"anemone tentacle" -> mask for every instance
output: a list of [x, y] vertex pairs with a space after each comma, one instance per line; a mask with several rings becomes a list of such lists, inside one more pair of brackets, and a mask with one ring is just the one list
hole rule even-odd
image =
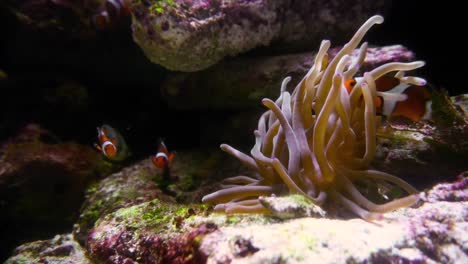
[[[424, 66], [423, 61], [405, 63], [395, 62], [384, 64], [360, 76], [356, 76], [365, 60], [368, 45], [365, 41], [359, 48], [357, 56], [351, 54], [357, 48], [367, 32], [372, 26], [383, 22], [383, 17], [376, 15], [367, 20], [357, 31], [348, 43], [329, 62], [327, 53], [330, 47], [330, 41], [326, 40], [322, 41], [311, 68], [291, 93], [286, 88], [292, 78], [286, 77], [282, 82], [279, 97], [275, 100], [263, 99], [262, 103], [269, 109], [259, 117], [258, 128], [254, 133], [256, 141], [249, 155], [243, 153], [226, 144], [221, 144], [221, 149], [237, 158], [253, 171], [253, 176], [240, 175], [226, 179], [222, 189], [203, 197], [203, 201], [216, 204], [215, 210], [227, 213], [269, 213], [268, 209], [262, 206], [257, 197], [267, 195], [279, 195], [290, 192], [303, 195], [319, 206], [324, 204], [335, 203], [344, 207], [365, 220], [372, 221], [381, 219], [383, 213], [414, 204], [418, 199], [417, 190], [403, 180], [387, 173], [368, 169], [375, 155], [377, 130], [380, 118], [376, 113], [375, 99], [380, 96], [396, 101], [401, 100], [402, 96], [377, 91], [375, 80], [382, 76], [392, 74], [400, 83], [420, 85], [425, 83], [424, 79], [412, 76], [405, 76], [405, 72]], [[408, 196], [381, 204], [374, 203], [359, 191], [355, 184], [358, 179], [367, 179], [393, 184], [408, 192]], [[350, 93], [345, 86], [344, 82], [351, 79], [357, 80]]]

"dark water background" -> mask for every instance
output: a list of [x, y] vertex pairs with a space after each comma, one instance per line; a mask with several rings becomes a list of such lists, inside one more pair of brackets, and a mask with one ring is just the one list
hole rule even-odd
[[[34, 120], [56, 133], [59, 138], [76, 141], [86, 144], [93, 144], [96, 135], [95, 127], [103, 123], [108, 123], [120, 129], [136, 149], [135, 153], [149, 153], [153, 151], [158, 137], [165, 137], [169, 145], [175, 148], [197, 148], [201, 143], [199, 129], [201, 119], [222, 118], [226, 113], [207, 110], [186, 112], [167, 109], [167, 105], [160, 99], [157, 81], [162, 79], [168, 71], [147, 61], [140, 49], [133, 43], [129, 29], [101, 35], [102, 40], [98, 46], [71, 42], [65, 47], [56, 47], [62, 50], [60, 61], [50, 57], [50, 47], [42, 47], [33, 41], [43, 36], [29, 36], [30, 42], [17, 37], [22, 35], [13, 18], [2, 11], [0, 20], [2, 38], [0, 50], [0, 68], [6, 71], [15, 81], [2, 88], [0, 99], [0, 139], [4, 139], [15, 133], [18, 127]], [[457, 8], [449, 4], [441, 5], [431, 1], [393, 1], [392, 7], [385, 16], [385, 23], [377, 26], [370, 31], [366, 38], [371, 44], [380, 45], [403, 44], [416, 53], [417, 59], [425, 60], [427, 64], [421, 73], [430, 83], [448, 90], [451, 95], [467, 92], [465, 77], [467, 73], [465, 44], [461, 39], [467, 29], [461, 22], [463, 17], [455, 15]], [[49, 98], [54, 91], [50, 88], [67, 79], [76, 80], [82, 85], [88, 88], [88, 99], [83, 100], [85, 104], [80, 104], [79, 99], [59, 102]], [[102, 53], [98, 60], [79, 56], [92, 52]], [[72, 61], [82, 60], [80, 64], [75, 63], [65, 64], [67, 60]], [[146, 75], [151, 80], [134, 79], [136, 75], [143, 79]], [[74, 50], [74, 55], [66, 54], [66, 50]], [[109, 65], [119, 65], [109, 70]], [[80, 106], [86, 110], [76, 111]]]

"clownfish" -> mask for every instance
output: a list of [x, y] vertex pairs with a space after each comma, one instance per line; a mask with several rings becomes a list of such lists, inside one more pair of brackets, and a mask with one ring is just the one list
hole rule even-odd
[[117, 25], [123, 20], [123, 18], [128, 16], [131, 14], [130, 7], [128, 0], [106, 0], [104, 10], [97, 14], [92, 17], [92, 21], [97, 29], [102, 30], [108, 29]]
[[97, 127], [98, 139], [98, 143], [94, 144], [95, 148], [102, 152], [104, 156], [110, 160], [115, 161], [121, 161], [125, 159], [129, 155], [129, 151], [125, 141], [121, 135], [115, 129], [108, 125], [105, 124], [100, 127]]
[[[426, 120], [431, 118], [431, 95], [426, 86], [418, 86], [413, 84], [403, 83], [396, 77], [387, 76], [383, 76], [375, 80], [377, 96], [374, 100], [377, 113], [390, 117], [397, 116], [403, 116], [415, 122], [422, 120]], [[350, 94], [356, 83], [356, 79], [349, 79], [344, 81], [344, 87]], [[397, 96], [388, 96], [391, 94], [396, 95]]]
[[169, 153], [169, 152], [166, 146], [163, 141], [164, 140], [160, 140], [158, 151], [154, 156], [151, 156], [151, 160], [156, 167], [162, 169], [168, 169], [175, 155], [174, 151]]

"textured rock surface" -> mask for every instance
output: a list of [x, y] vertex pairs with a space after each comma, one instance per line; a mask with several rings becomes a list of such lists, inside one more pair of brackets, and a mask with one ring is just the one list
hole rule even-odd
[[[183, 203], [188, 203], [199, 202], [205, 193], [212, 190], [213, 186], [198, 187], [200, 184], [208, 179], [215, 179], [224, 177], [225, 174], [229, 174], [239, 170], [239, 165], [232, 166], [224, 164], [224, 159], [220, 157], [219, 152], [209, 151], [193, 153], [191, 152], [185, 153], [177, 153], [172, 165], [171, 164], [170, 179], [168, 182], [165, 181], [161, 170], [156, 168], [149, 159], [143, 160], [105, 178], [99, 184], [89, 188], [86, 201], [82, 207], [81, 213], [78, 222], [74, 228], [74, 233], [77, 240], [83, 245], [85, 245], [90, 229], [94, 226], [96, 221], [117, 210], [123, 208], [127, 208], [151, 201], [156, 199], [163, 203], [173, 204], [177, 201]], [[205, 188], [210, 189], [205, 192]]]
[[216, 225], [209, 223], [191, 227], [184, 225], [185, 219], [196, 213], [200, 213], [198, 209], [181, 205], [168, 204], [156, 199], [149, 202], [125, 208], [120, 209], [98, 221], [90, 233], [87, 242], [88, 251], [91, 257], [96, 260], [109, 263], [131, 263], [135, 262], [144, 263], [203, 263], [207, 257], [199, 253], [198, 248], [199, 242], [203, 236], [216, 230]]
[[[334, 219], [309, 217], [318, 213], [310, 203], [296, 196], [282, 197], [264, 197], [263, 202], [275, 210], [275, 216], [249, 215], [230, 215], [209, 213], [209, 207], [199, 204], [201, 194], [212, 191], [208, 186], [181, 196], [175, 195], [181, 202], [175, 203], [173, 198], [161, 193], [158, 187], [160, 172], [151, 167], [149, 161], [145, 160], [108, 177], [90, 194], [81, 218], [86, 220], [87, 214], [95, 210], [95, 216], [80, 232], [86, 243], [86, 252], [95, 262], [124, 263], [279, 263], [306, 263], [319, 260], [323, 263], [345, 263], [393, 262], [450, 263], [467, 260], [468, 208], [468, 197], [466, 173], [459, 176], [458, 182], [440, 184], [421, 195], [422, 205], [418, 208], [408, 208], [386, 214], [383, 221], [371, 223], [358, 219]], [[28, 243], [18, 248], [8, 264], [21, 260], [45, 260], [51, 263], [75, 263], [82, 254], [79, 245], [71, 241], [71, 236], [58, 236], [51, 240]], [[217, 178], [234, 173], [224, 161], [210, 156], [195, 157], [191, 154], [178, 153], [171, 175], [174, 181], [173, 194], [182, 189], [184, 179], [189, 175], [203, 183], [209, 177]], [[215, 170], [221, 175], [212, 175]], [[212, 169], [220, 165], [222, 169]]]
[[301, 195], [292, 195], [284, 197], [259, 197], [259, 200], [263, 206], [269, 209], [272, 213], [272, 215], [281, 219], [289, 219], [303, 217], [312, 217], [317, 218], [326, 217], [326, 211], [314, 204], [309, 200], [305, 197]]
[[103, 174], [108, 173], [109, 169], [99, 153], [90, 147], [72, 143], [62, 143], [49, 132], [34, 124], [28, 125], [14, 137], [3, 143], [0, 148], [0, 209], [1, 213], [0, 222], [0, 247], [3, 255], [20, 242], [47, 238], [58, 232], [63, 232], [71, 227], [83, 200], [83, 196], [86, 186]]
[[172, 0], [152, 0], [133, 3], [132, 10], [134, 17], [132, 26], [134, 39], [140, 46], [151, 61], [174, 71], [198, 71], [206, 68], [216, 63], [225, 57], [239, 54], [257, 47], [273, 44], [284, 44], [290, 49], [307, 48], [323, 39], [324, 35], [335, 41], [340, 41], [346, 38], [366, 19], [372, 15], [383, 12], [385, 2], [364, 0], [352, 3], [344, 1], [291, 1], [287, 0], [269, 1], [262, 0], [256, 1], [223, 1], [189, 0], [176, 1]]
[[378, 145], [375, 158], [372, 165], [379, 170], [386, 171], [399, 176], [413, 184], [420, 187], [427, 187], [444, 180], [453, 180], [456, 175], [468, 169], [466, 158], [468, 154], [468, 126], [465, 120], [467, 114], [460, 109], [443, 93], [434, 91], [432, 98], [432, 105], [433, 117], [431, 121], [423, 121], [416, 123], [401, 119], [395, 119], [387, 123], [385, 127], [381, 127], [377, 141]]
[[[293, 89], [310, 68], [314, 58], [312, 53], [303, 53], [278, 56], [267, 56], [252, 58], [238, 58], [225, 61], [212, 68], [203, 71], [192, 73], [174, 73], [169, 76], [162, 85], [162, 94], [171, 107], [183, 109], [214, 109], [244, 108], [258, 106], [262, 98], [276, 98], [279, 93], [282, 81], [287, 76], [293, 77], [288, 88]], [[387, 62], [400, 61], [404, 62], [414, 60], [415, 54], [404, 47], [399, 45], [395, 45], [368, 49], [365, 62], [361, 69], [372, 69]], [[330, 53], [331, 58], [335, 55], [337, 49], [332, 49]]]
[[95, 221], [111, 212], [123, 207], [127, 207], [157, 198], [168, 201], [172, 200], [172, 198], [162, 193], [154, 179], [158, 177], [158, 173], [153, 164], [147, 160], [141, 162], [126, 168], [105, 178], [99, 184], [88, 189], [87, 198], [82, 208], [78, 222], [74, 228], [74, 234], [78, 242], [84, 245], [88, 235], [88, 231], [94, 226]]
[[[206, 215], [206, 208], [193, 204], [177, 204], [165, 203], [157, 199], [117, 210], [100, 219], [90, 233], [87, 244], [89, 253], [94, 260], [116, 263], [130, 263], [134, 261], [142, 263], [164, 262], [181, 263], [205, 262], [210, 263], [307, 263], [318, 260], [322, 263], [337, 263], [400, 262], [415, 261], [423, 263], [452, 263], [467, 260], [468, 209], [467, 179], [461, 176], [457, 182], [438, 185], [422, 195], [423, 204], [418, 208], [407, 208], [386, 214], [383, 221], [371, 223], [358, 219], [343, 220], [311, 217], [282, 220], [268, 216], [228, 216], [221, 214]], [[285, 203], [285, 198], [270, 198], [270, 204], [274, 203], [274, 199], [282, 200], [276, 208], [284, 213], [299, 212], [298, 208], [307, 208], [301, 201], [298, 206], [291, 202]]]
[[468, 94], [461, 94], [461, 95], [450, 97], [451, 101], [460, 114], [460, 115], [464, 117], [464, 121], [468, 124]]
[[34, 30], [42, 30], [48, 34], [60, 33], [72, 38], [84, 39], [94, 35], [95, 31], [91, 23], [93, 15], [99, 12], [103, 7], [105, 0], [81, 0], [77, 1], [67, 0], [23, 0], [21, 1], [6, 1], [6, 5], [17, 18], [24, 27]]
[[7, 264], [34, 263], [63, 264], [91, 264], [91, 262], [86, 255], [86, 250], [79, 245], [73, 238], [72, 234], [65, 234], [61, 235], [56, 235], [53, 239], [36, 241], [24, 244], [16, 248], [12, 256], [4, 263]]
[[[206, 263], [310, 263], [319, 261], [321, 263], [442, 263], [463, 263], [468, 261], [467, 248], [468, 223], [468, 202], [464, 193], [463, 200], [456, 202], [438, 200], [424, 203], [421, 207], [415, 209], [411, 208], [402, 209], [386, 215], [384, 221], [373, 223], [366, 222], [360, 219], [342, 220], [304, 218], [266, 225], [256, 224], [245, 226], [234, 226], [220, 228], [204, 238], [200, 247], [201, 251], [208, 256]], [[466, 178], [456, 183], [444, 185], [446, 194], [455, 190], [467, 193]], [[436, 186], [433, 190], [428, 192], [427, 196], [433, 196], [433, 192], [440, 192], [441, 187]]]
[[425, 201], [430, 203], [434, 203], [438, 201], [458, 202], [459, 201], [468, 201], [468, 171], [465, 171], [457, 176], [458, 180], [454, 183], [441, 183], [437, 185], [428, 192], [421, 198]]

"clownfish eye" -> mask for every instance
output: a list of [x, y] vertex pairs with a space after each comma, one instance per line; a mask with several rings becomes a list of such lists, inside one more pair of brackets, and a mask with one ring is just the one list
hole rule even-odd
[[356, 83], [356, 80], [354, 79], [349, 79], [345, 81], [344, 84], [345, 87], [348, 92], [348, 93], [352, 93], [351, 92], [354, 87]]

